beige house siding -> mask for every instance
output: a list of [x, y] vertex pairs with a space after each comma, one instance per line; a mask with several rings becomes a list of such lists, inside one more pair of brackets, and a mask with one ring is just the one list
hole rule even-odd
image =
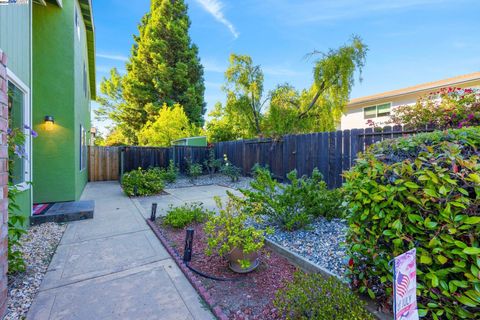
[[[352, 99], [349, 105], [347, 105], [341, 119], [338, 129], [342, 130], [368, 127], [367, 120], [369, 119], [364, 119], [364, 108], [391, 102], [391, 112], [399, 106], [406, 105], [413, 105], [421, 97], [445, 87], [474, 88], [480, 89], [480, 72], [470, 74], [420, 85], [403, 89], [377, 94], [370, 96]], [[390, 120], [389, 116], [385, 117], [379, 117], [371, 119], [377, 124], [381, 126], [387, 125], [388, 120]]]

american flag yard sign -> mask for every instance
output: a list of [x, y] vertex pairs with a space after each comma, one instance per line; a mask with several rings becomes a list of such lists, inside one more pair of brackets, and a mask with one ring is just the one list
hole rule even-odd
[[395, 320], [419, 320], [418, 314], [416, 296], [416, 249], [411, 250], [394, 258], [394, 316]]

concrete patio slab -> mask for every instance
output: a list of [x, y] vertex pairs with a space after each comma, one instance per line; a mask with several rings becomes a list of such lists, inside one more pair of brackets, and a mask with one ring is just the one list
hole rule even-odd
[[117, 182], [88, 183], [81, 200], [95, 200], [96, 204], [94, 219], [69, 223], [59, 246], [53, 258], [39, 291], [27, 315], [27, 319], [81, 319], [192, 319], [196, 320], [215, 319], [210, 311], [204, 308], [202, 300], [150, 229], [145, 222], [141, 207], [123, 194]]
[[98, 319], [107, 320], [112, 319], [164, 319], [168, 320], [185, 319], [212, 319], [210, 312], [200, 307], [192, 287], [183, 288], [189, 291], [184, 300], [180, 298], [175, 283], [182, 279], [172, 279], [167, 271], [178, 267], [170, 259], [157, 263], [126, 271], [84, 281], [54, 289], [40, 292], [28, 315], [28, 319], [36, 320], [51, 319], [75, 320]]
[[121, 271], [168, 258], [168, 254], [155, 236], [149, 230], [124, 234], [66, 245], [59, 246], [42, 283], [42, 290], [44, 290], [99, 276]]

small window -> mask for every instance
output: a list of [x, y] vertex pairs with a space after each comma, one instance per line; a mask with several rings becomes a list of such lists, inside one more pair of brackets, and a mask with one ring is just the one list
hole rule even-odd
[[387, 103], [379, 105], [375, 106], [372, 106], [364, 108], [364, 119], [371, 119], [379, 117], [385, 117], [390, 115], [391, 107], [391, 103]]
[[377, 107], [377, 117], [382, 117], [391, 115], [390, 114], [390, 110], [391, 106], [390, 103], [385, 104], [379, 105]]
[[83, 125], [80, 125], [80, 171], [84, 170], [86, 168], [87, 156], [87, 140], [85, 128], [84, 129]]
[[376, 106], [372, 106], [374, 107], [370, 107], [364, 108], [364, 118], [367, 119], [371, 119], [376, 117]]
[[81, 32], [80, 27], [80, 20], [78, 12], [77, 7], [75, 7], [75, 25], [77, 33], [77, 36], [80, 41]]

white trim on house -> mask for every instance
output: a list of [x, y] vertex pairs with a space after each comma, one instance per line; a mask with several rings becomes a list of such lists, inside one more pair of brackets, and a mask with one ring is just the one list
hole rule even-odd
[[[28, 125], [31, 129], [31, 117], [30, 94], [30, 88], [19, 78], [7, 67], [7, 77], [8, 81], [12, 83], [21, 90], [24, 94], [23, 112], [24, 124]], [[32, 154], [31, 141], [31, 137], [30, 130], [24, 128], [23, 131], [26, 137], [25, 143], [27, 156], [24, 159], [24, 181], [16, 186], [22, 191], [30, 189], [31, 173]]]

